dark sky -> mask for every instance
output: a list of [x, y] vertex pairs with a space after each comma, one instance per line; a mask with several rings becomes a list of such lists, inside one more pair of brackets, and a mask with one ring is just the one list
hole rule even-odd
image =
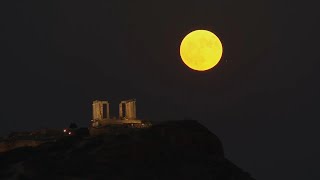
[[[143, 0], [137, 1], [102, 0], [88, 1], [81, 0], [73, 1], [60, 0], [50, 1], [29, 1], [9, 1], [0, 3], [1, 24], [0, 89], [0, 134], [4, 135], [11, 131], [28, 130], [50, 127], [64, 127], [73, 121], [83, 126], [87, 126], [91, 117], [91, 102], [96, 99], [104, 99], [110, 101], [112, 115], [117, 117], [117, 107], [120, 100], [136, 97], [138, 116], [143, 119], [157, 121], [188, 118], [197, 119], [220, 137], [224, 145], [226, 156], [236, 164], [260, 180], [283, 180], [320, 179], [319, 168], [320, 159], [319, 128], [319, 89], [319, 21], [318, 8], [315, 3], [304, 1], [253, 0], [241, 1], [208, 0], [160, 1]], [[197, 29], [206, 29], [212, 31], [221, 39], [224, 49], [223, 57], [217, 67], [205, 72], [197, 72], [186, 67], [180, 59], [179, 50], [180, 42], [186, 34]]]

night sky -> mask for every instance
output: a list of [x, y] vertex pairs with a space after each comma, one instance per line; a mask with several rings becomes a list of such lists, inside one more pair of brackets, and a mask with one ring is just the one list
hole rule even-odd
[[[137, 98], [137, 114], [139, 118], [153, 121], [176, 120], [190, 118], [198, 120], [219, 137], [224, 145], [226, 157], [259, 180], [283, 180], [320, 179], [319, 168], [320, 158], [319, 127], [320, 73], [318, 64], [319, 58], [319, 21], [318, 8], [315, 3], [304, 1], [253, 0], [241, 1], [208, 0], [160, 1], [143, 0], [139, 1], [101, 0], [90, 1], [78, 0], [30, 1], [0, 2], [1, 15], [0, 98], [0, 135], [5, 135], [10, 132], [46, 128], [59, 128], [68, 126], [73, 121], [82, 126], [88, 126], [91, 116], [92, 101], [98, 99], [108, 100], [111, 104], [111, 116], [118, 116], [118, 104], [122, 99]], [[206, 29], [215, 33], [221, 39], [224, 49], [223, 56], [217, 67], [205, 72], [200, 72], [189, 69], [181, 60], [179, 52], [180, 43], [185, 35], [196, 29]]]

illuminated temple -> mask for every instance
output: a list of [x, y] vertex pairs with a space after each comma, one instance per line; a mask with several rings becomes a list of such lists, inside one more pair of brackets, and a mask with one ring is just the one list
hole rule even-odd
[[119, 118], [110, 118], [109, 102], [107, 101], [101, 101], [97, 100], [93, 102], [92, 107], [93, 105], [93, 112], [92, 127], [94, 128], [98, 128], [113, 125], [118, 125], [136, 127], [140, 128], [141, 127], [145, 126], [145, 125], [142, 121], [137, 119], [136, 114], [136, 101], [135, 99], [131, 99], [129, 100], [121, 101], [119, 105]]

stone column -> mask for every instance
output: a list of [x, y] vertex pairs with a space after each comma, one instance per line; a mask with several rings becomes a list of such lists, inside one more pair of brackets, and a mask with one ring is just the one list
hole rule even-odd
[[130, 119], [130, 106], [129, 102], [126, 102], [126, 118]]
[[128, 120], [130, 117], [130, 108], [129, 110], [130, 106], [129, 108], [129, 104], [130, 103], [126, 102], [126, 116]]
[[98, 104], [98, 117], [99, 121], [101, 119], [103, 118], [101, 118], [103, 113], [102, 108], [102, 104], [100, 101]]
[[133, 103], [131, 100], [129, 103], [129, 107], [130, 117], [129, 115], [130, 118], [128, 119], [133, 119]]
[[94, 101], [93, 104], [93, 120], [101, 119], [100, 118], [100, 102], [98, 101]]
[[128, 105], [129, 104], [125, 103], [125, 118], [128, 118]]
[[103, 117], [103, 106], [102, 102], [100, 102], [98, 103], [99, 109], [99, 110], [98, 117], [99, 115], [98, 119], [101, 120]]
[[119, 119], [122, 119], [123, 117], [123, 112], [122, 108], [123, 104], [122, 101], [119, 105]]

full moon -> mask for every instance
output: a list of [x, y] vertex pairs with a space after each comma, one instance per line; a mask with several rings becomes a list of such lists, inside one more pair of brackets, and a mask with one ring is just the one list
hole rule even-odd
[[209, 31], [205, 30], [195, 30], [185, 36], [181, 43], [180, 48], [180, 54], [183, 61], [189, 68], [199, 71], [203, 71], [208, 70], [212, 68], [217, 65], [220, 60], [222, 56], [222, 52], [223, 50], [221, 42], [217, 36], [213, 33]]

